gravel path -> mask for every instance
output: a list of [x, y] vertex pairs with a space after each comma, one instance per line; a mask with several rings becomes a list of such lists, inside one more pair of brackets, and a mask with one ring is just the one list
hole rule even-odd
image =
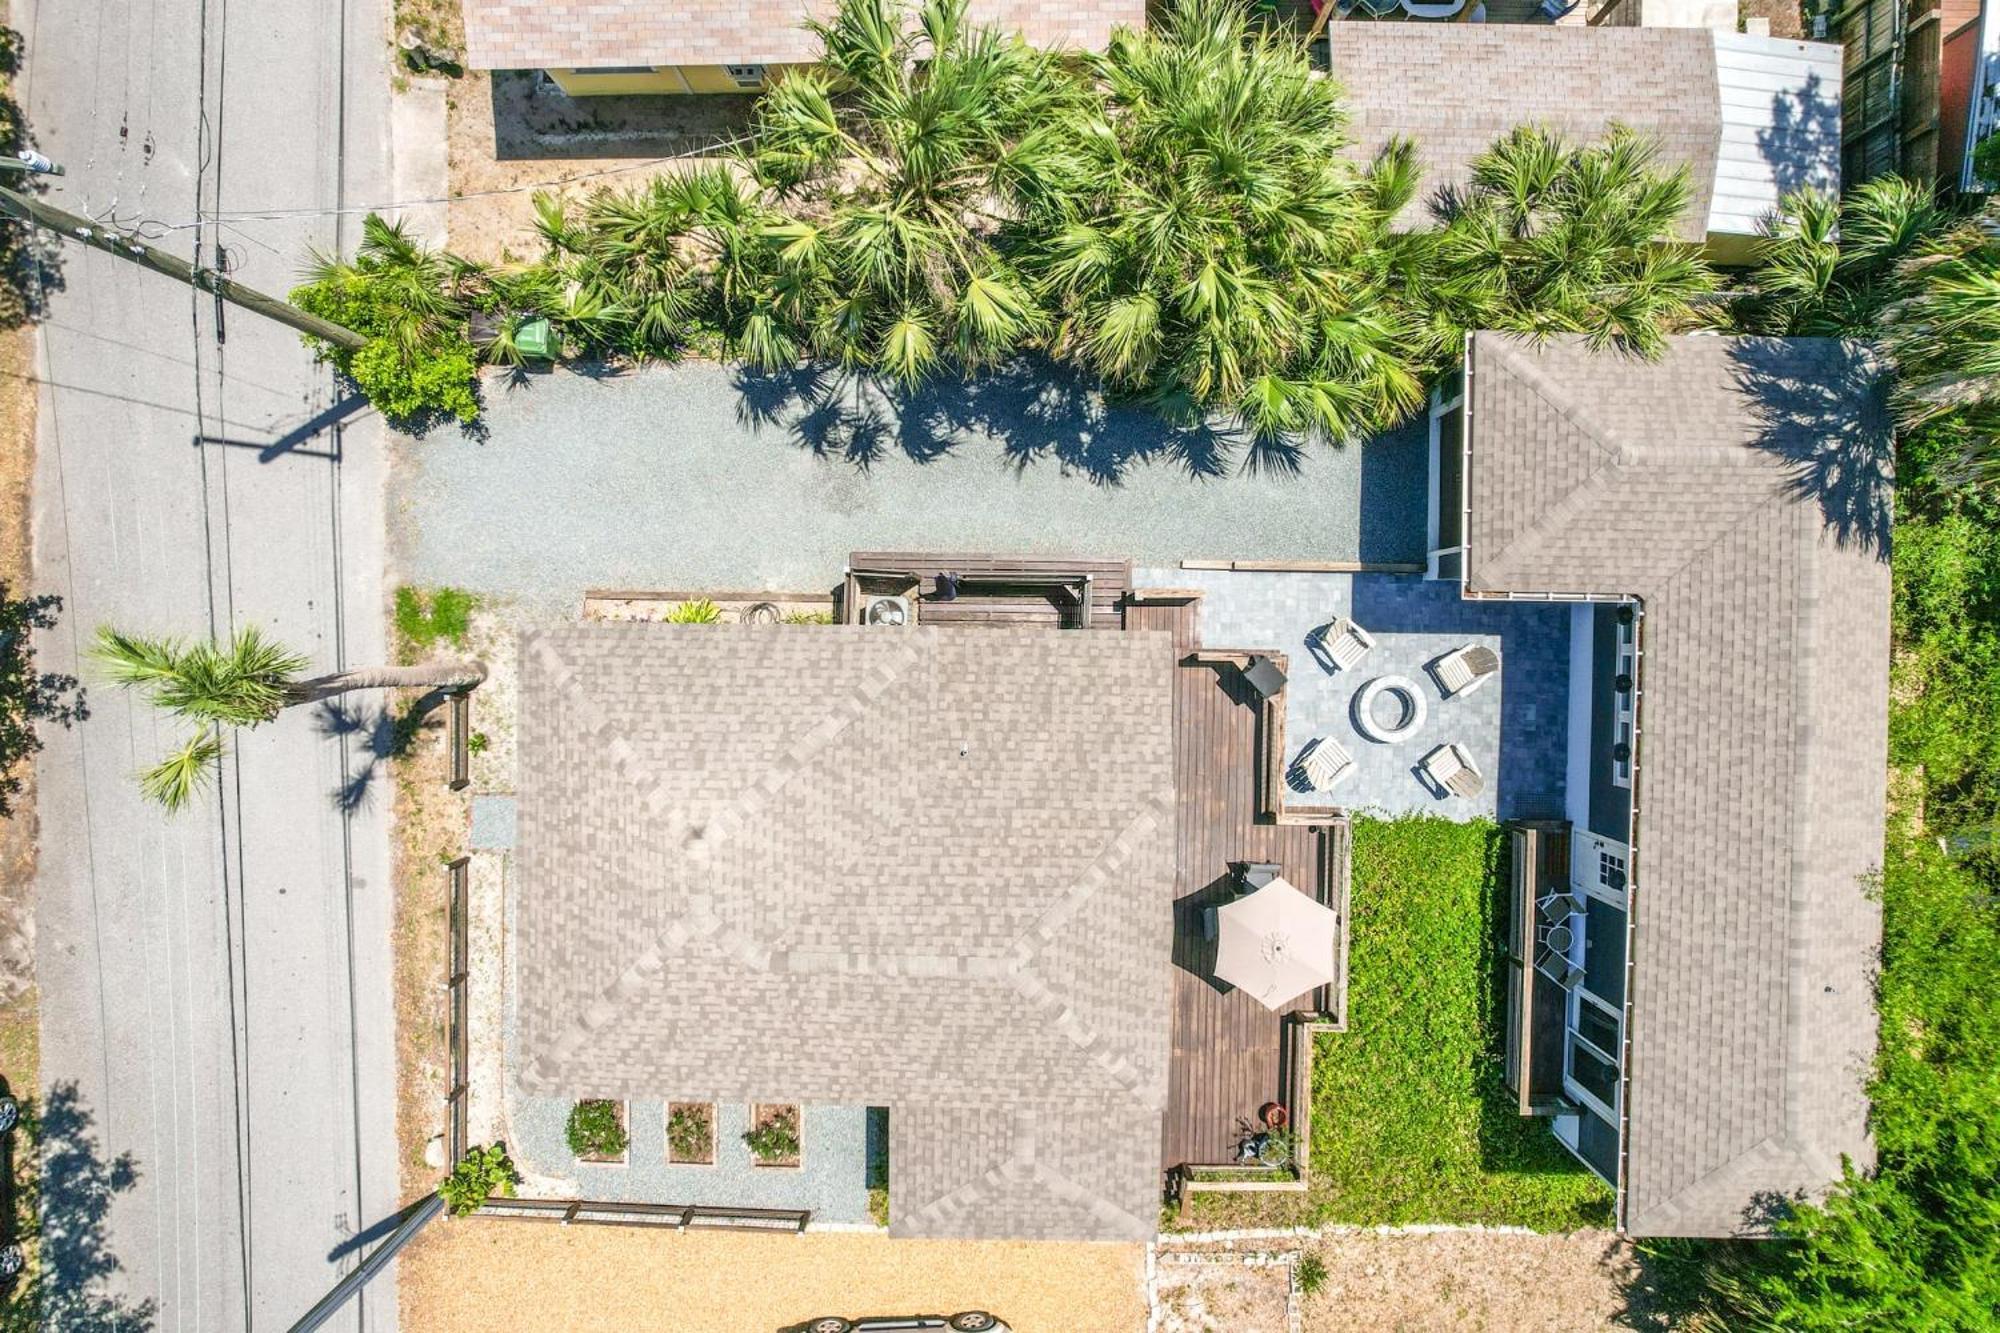
[[1075, 380], [1047, 365], [1025, 362], [998, 375], [903, 396], [820, 370], [765, 376], [713, 363], [695, 362], [598, 377], [567, 370], [486, 384], [485, 438], [472, 440], [446, 428], [409, 447], [398, 467], [392, 511], [399, 568], [407, 581], [513, 595], [542, 609], [573, 613], [586, 587], [803, 591], [837, 584], [847, 553], [859, 549], [993, 549], [1117, 556], [1160, 565], [1191, 557], [1406, 560], [1422, 558], [1427, 450], [1421, 424], [1363, 446], [1254, 449], [1248, 441], [1207, 430], [1174, 428], [1146, 412], [1108, 408]]

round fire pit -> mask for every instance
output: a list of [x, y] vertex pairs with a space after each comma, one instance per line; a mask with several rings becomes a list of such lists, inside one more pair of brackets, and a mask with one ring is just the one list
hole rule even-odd
[[1369, 680], [1355, 695], [1352, 708], [1354, 727], [1363, 736], [1379, 743], [1393, 743], [1408, 738], [1421, 728], [1427, 716], [1427, 705], [1420, 687], [1409, 678], [1390, 675]]

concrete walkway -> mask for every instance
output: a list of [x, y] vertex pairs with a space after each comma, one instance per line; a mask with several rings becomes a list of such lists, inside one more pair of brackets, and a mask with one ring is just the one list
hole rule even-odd
[[859, 549], [992, 549], [1122, 557], [1160, 565], [1191, 557], [1407, 560], [1422, 558], [1426, 448], [1421, 424], [1359, 447], [1258, 448], [1241, 436], [1172, 426], [1146, 411], [1110, 408], [1072, 376], [1043, 363], [1023, 362], [998, 375], [903, 396], [824, 370], [767, 376], [708, 362], [596, 377], [570, 371], [487, 382], [484, 439], [442, 429], [407, 447], [391, 508], [399, 569], [407, 581], [505, 594], [560, 612], [577, 606], [586, 588], [822, 591], [838, 582], [848, 552]]

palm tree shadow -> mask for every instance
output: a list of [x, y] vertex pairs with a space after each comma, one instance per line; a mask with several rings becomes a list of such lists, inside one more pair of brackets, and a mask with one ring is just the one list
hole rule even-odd
[[337, 697], [319, 702], [313, 713], [314, 726], [323, 737], [357, 742], [357, 753], [350, 769], [332, 795], [335, 806], [344, 813], [355, 813], [370, 806], [376, 778], [385, 765], [407, 753], [419, 733], [429, 723], [429, 716], [448, 697], [445, 691], [432, 691], [405, 705], [400, 711], [369, 705], [357, 705]]
[[1832, 340], [1741, 338], [1731, 344], [1732, 371], [1756, 421], [1756, 447], [1781, 459], [1787, 467], [1791, 494], [1819, 505], [1827, 531], [1841, 549], [1858, 549], [1886, 562], [1893, 511], [1893, 456], [1883, 368], [1873, 354], [1858, 344]]
[[35, 1143], [39, 1154], [38, 1197], [14, 1200], [20, 1235], [32, 1234], [39, 1242], [39, 1263], [23, 1286], [8, 1294], [7, 1303], [11, 1310], [39, 1312], [41, 1327], [100, 1333], [139, 1333], [152, 1328], [157, 1312], [154, 1300], [134, 1301], [101, 1289], [123, 1267], [109, 1247], [106, 1219], [114, 1197], [133, 1189], [140, 1176], [129, 1152], [105, 1162], [93, 1130], [94, 1117], [83, 1105], [75, 1082], [59, 1082], [50, 1088], [45, 1102], [38, 1108], [23, 1103], [22, 1120], [14, 1132]]
[[1024, 356], [959, 380], [941, 378], [907, 390], [865, 372], [821, 364], [770, 371], [739, 366], [734, 377], [738, 420], [753, 429], [780, 428], [816, 458], [843, 460], [864, 473], [886, 456], [892, 444], [910, 461], [928, 465], [988, 440], [999, 447], [1002, 463], [1018, 473], [1047, 462], [1098, 486], [1118, 486], [1132, 467], [1158, 459], [1172, 462], [1194, 479], [1221, 477], [1243, 466], [1294, 472], [1299, 455], [1296, 445], [1254, 446], [1251, 458], [1238, 460], [1245, 448], [1243, 432], [1204, 418], [1184, 418], [1109, 398], [1094, 379], [1040, 357]]

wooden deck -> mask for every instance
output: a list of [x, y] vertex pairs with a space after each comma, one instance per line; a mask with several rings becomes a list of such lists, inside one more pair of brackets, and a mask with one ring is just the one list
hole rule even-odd
[[[1199, 644], [1196, 600], [1133, 603], [1124, 612], [1127, 627], [1170, 630], [1180, 656], [1174, 705], [1178, 830], [1171, 1066], [1162, 1144], [1162, 1167], [1228, 1164], [1266, 1102], [1293, 1102], [1287, 1015], [1272, 1012], [1242, 993], [1212, 981], [1213, 945], [1202, 940], [1202, 910], [1229, 893], [1230, 861], [1274, 861], [1294, 885], [1340, 908], [1345, 843], [1319, 824], [1259, 822], [1259, 709], [1232, 666], [1191, 663]], [[1301, 996], [1287, 1014], [1324, 1013], [1340, 1003], [1338, 986]]]
[[[912, 598], [918, 624], [970, 626], [1036, 626], [1117, 630], [1123, 627], [1121, 608], [1131, 587], [1131, 562], [1107, 559], [963, 553], [891, 552], [851, 552], [843, 593], [842, 620], [856, 624], [866, 595], [892, 593]], [[961, 581], [959, 596], [947, 601], [936, 596], [940, 574], [955, 573]], [[1088, 617], [1081, 616], [1078, 596], [1088, 578]]]

